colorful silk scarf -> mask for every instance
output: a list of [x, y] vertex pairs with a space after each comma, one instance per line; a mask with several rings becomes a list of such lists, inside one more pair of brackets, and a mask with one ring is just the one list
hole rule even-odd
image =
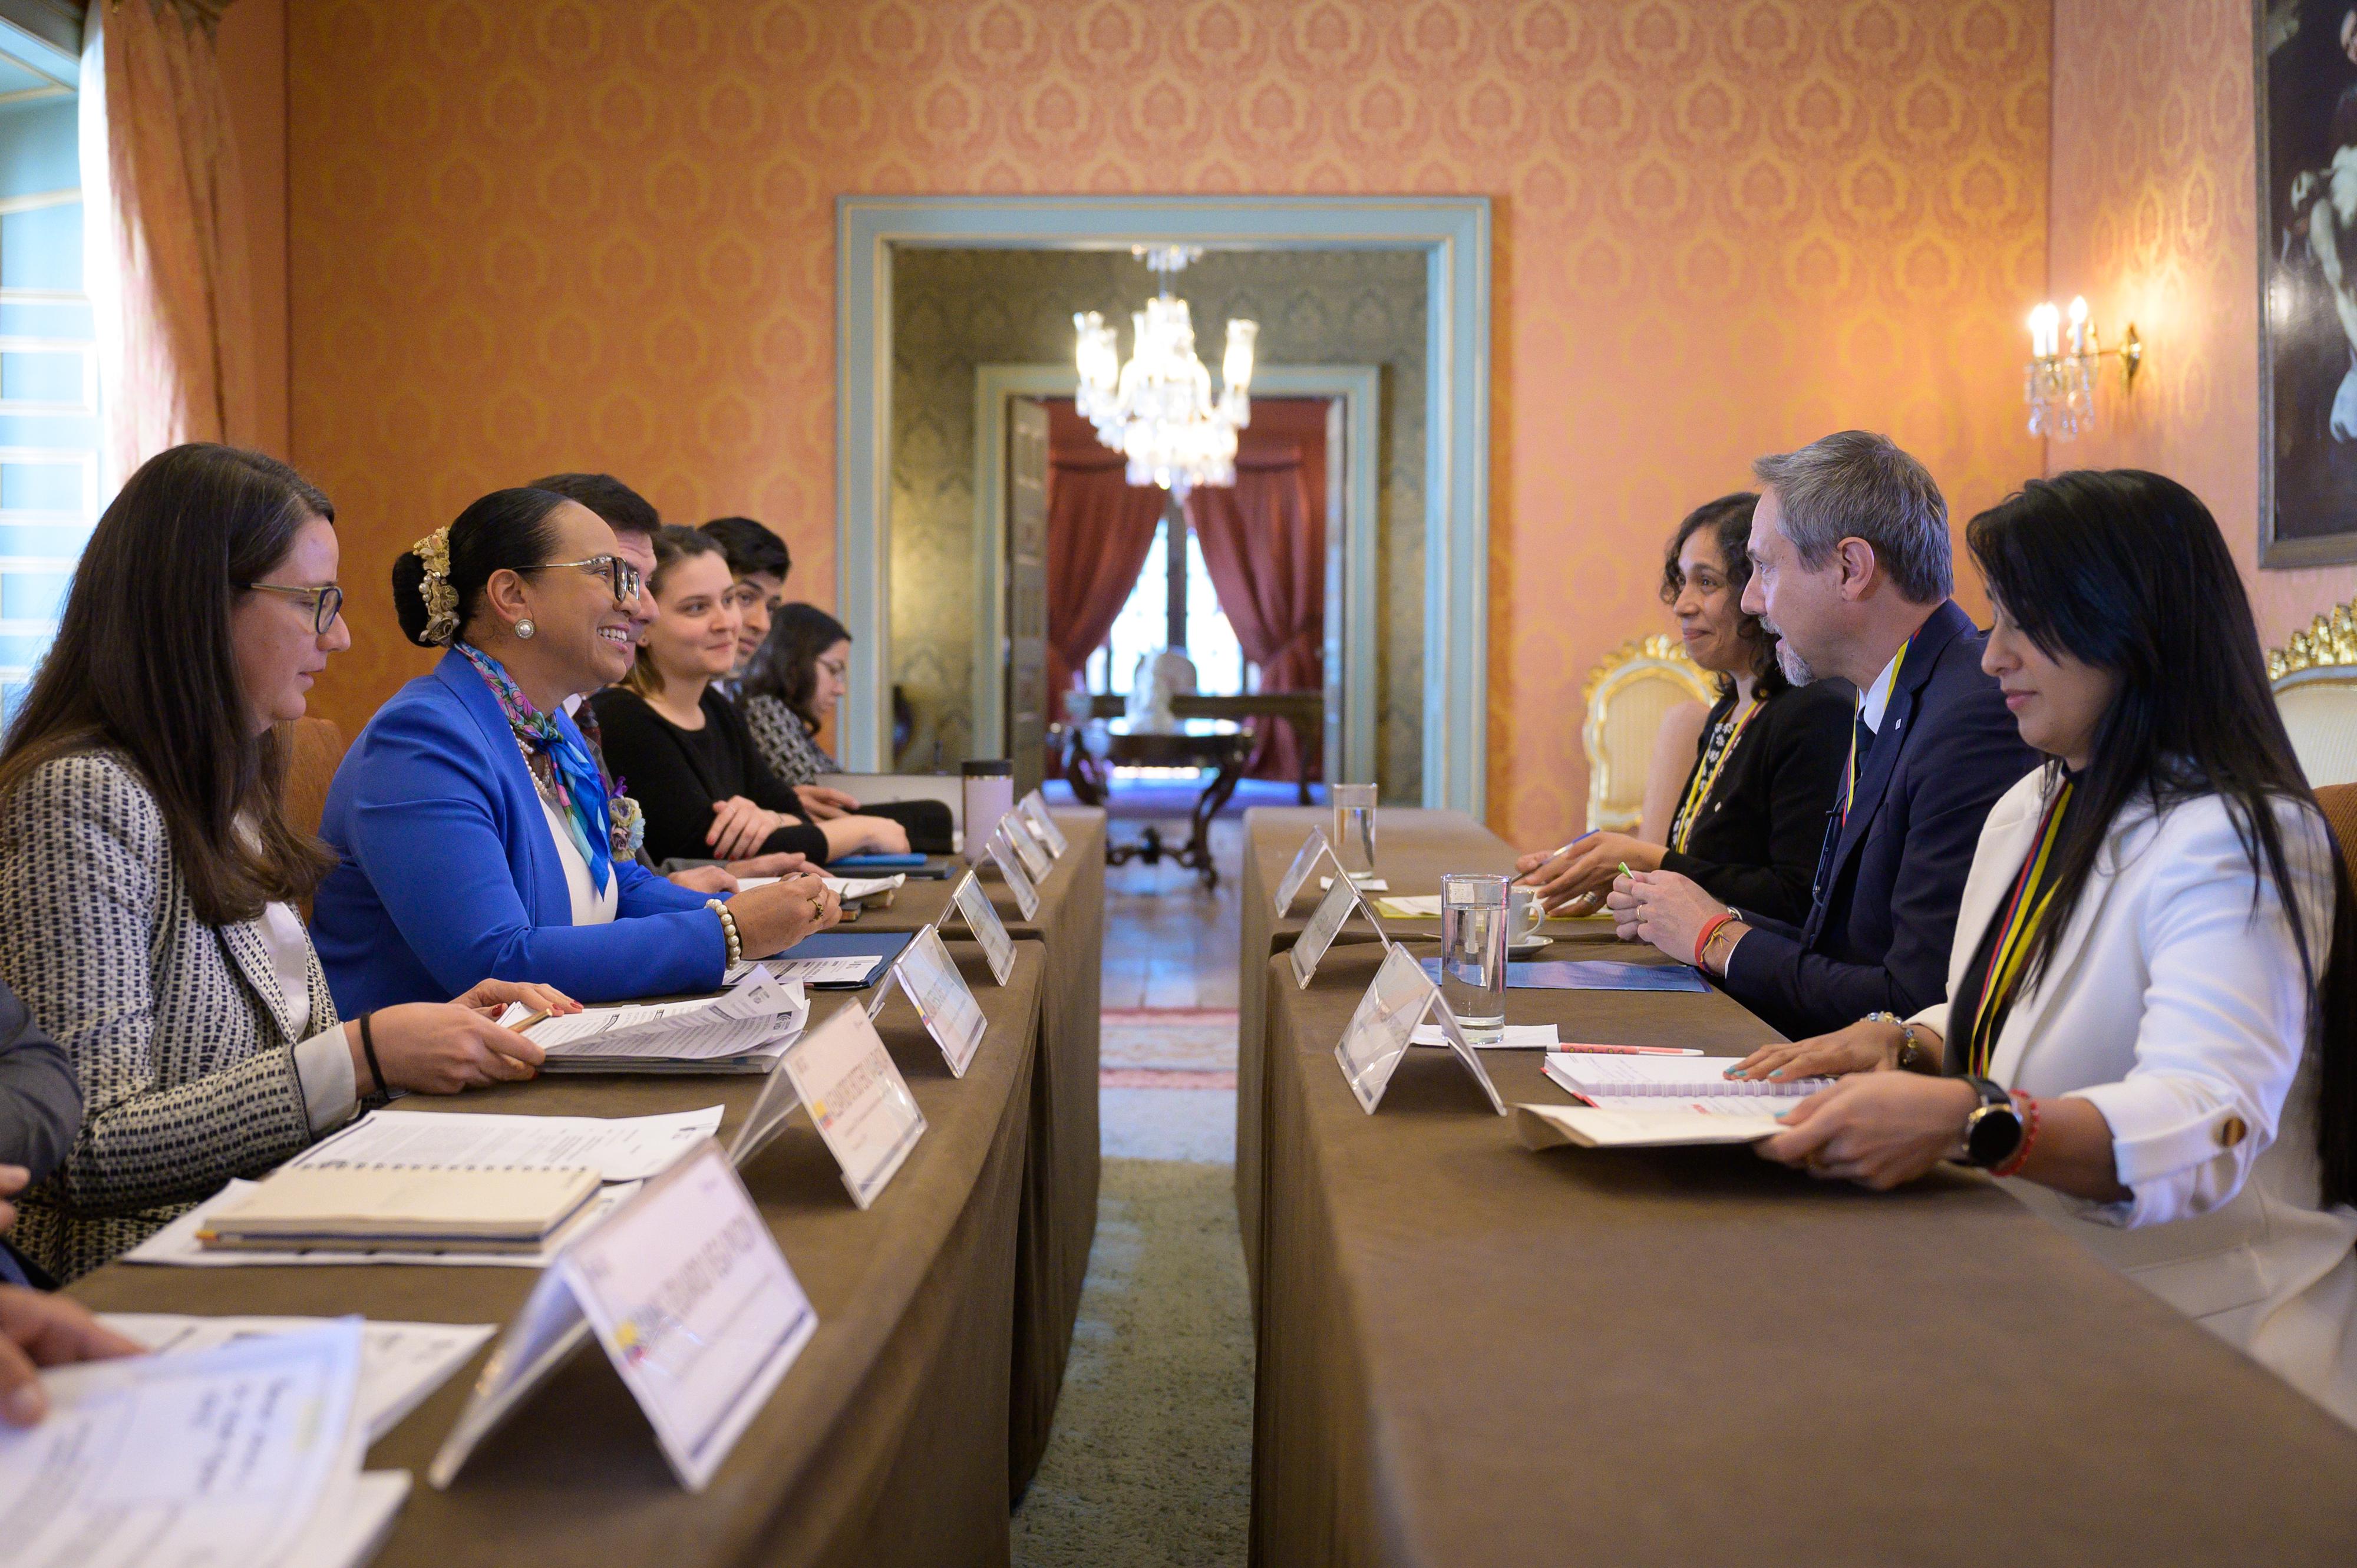
[[572, 840], [588, 865], [593, 886], [602, 896], [610, 885], [612, 855], [617, 852], [615, 821], [599, 809], [606, 794], [602, 772], [580, 743], [567, 735], [553, 716], [539, 710], [522, 693], [497, 660], [463, 641], [453, 644], [484, 679], [506, 717], [541, 793], [559, 809]]

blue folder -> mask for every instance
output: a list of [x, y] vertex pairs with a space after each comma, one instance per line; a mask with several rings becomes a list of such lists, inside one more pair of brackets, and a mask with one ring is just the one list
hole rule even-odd
[[912, 853], [904, 854], [866, 854], [842, 857], [828, 863], [823, 869], [834, 873], [878, 870], [897, 870], [925, 866], [927, 858], [924, 854]]
[[[1608, 961], [1510, 961], [1507, 967], [1507, 985], [1512, 989], [1580, 990], [1707, 993], [1709, 987], [1695, 970], [1685, 964], [1646, 965]], [[1423, 961], [1424, 971], [1437, 983], [1440, 976], [1439, 959], [1428, 958]]]
[[813, 983], [809, 990], [861, 990], [879, 981], [900, 952], [914, 940], [914, 932], [870, 933], [833, 930], [814, 933], [794, 946], [772, 957], [777, 961], [870, 955], [877, 960], [864, 979], [857, 982]]

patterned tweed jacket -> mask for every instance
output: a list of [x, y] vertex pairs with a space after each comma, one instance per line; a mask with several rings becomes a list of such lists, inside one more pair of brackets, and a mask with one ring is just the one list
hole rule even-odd
[[[259, 1176], [312, 1142], [304, 1093], [295, 1068], [290, 1013], [256, 921], [217, 928], [200, 921], [186, 888], [154, 796], [120, 755], [93, 751], [49, 761], [0, 803], [0, 975], [73, 1060], [84, 1100], [84, 1122], [64, 1166], [22, 1199], [13, 1241], [62, 1281], [107, 1262], [236, 1176]], [[334, 1026], [336, 1008], [315, 955], [307, 977], [313, 1033]]]
[[779, 697], [764, 694], [739, 699], [739, 706], [762, 757], [780, 779], [791, 786], [814, 785], [822, 776], [841, 772], [834, 758], [815, 743], [797, 715]]

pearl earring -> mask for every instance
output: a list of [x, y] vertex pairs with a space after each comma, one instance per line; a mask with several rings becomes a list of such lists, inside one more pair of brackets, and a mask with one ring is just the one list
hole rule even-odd
[[518, 620], [513, 632], [519, 639], [531, 639], [536, 633], [536, 626], [533, 620], [528, 618]]

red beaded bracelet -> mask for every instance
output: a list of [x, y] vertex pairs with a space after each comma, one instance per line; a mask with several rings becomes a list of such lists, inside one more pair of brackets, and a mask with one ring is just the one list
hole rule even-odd
[[1721, 928], [1736, 918], [1732, 911], [1726, 911], [1714, 917], [1704, 924], [1699, 932], [1695, 948], [1694, 964], [1697, 969], [1704, 967], [1704, 953], [1710, 940]]
[[1991, 1170], [1993, 1176], [2008, 1177], [2018, 1173], [2026, 1163], [2039, 1130], [2040, 1118], [2039, 1105], [2035, 1099], [2026, 1094], [2017, 1093], [2011, 1097], [2023, 1112], [2023, 1133], [2022, 1141], [2011, 1157]]

